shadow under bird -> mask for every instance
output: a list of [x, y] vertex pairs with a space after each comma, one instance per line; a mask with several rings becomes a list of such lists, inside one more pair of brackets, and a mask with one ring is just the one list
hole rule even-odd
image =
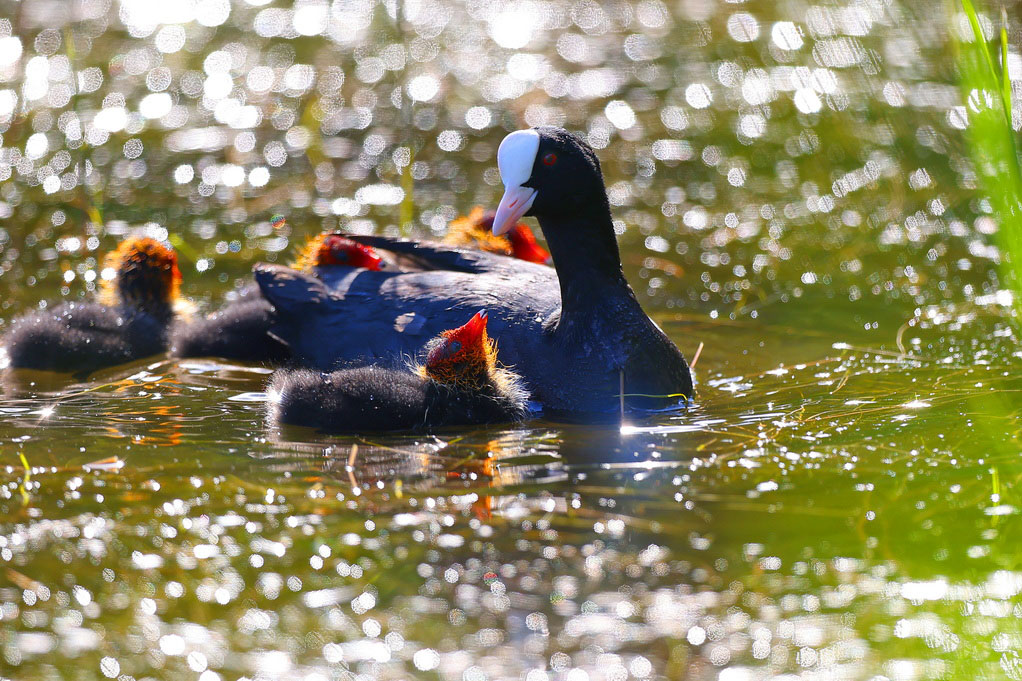
[[268, 390], [268, 409], [271, 422], [307, 426], [333, 432], [350, 432], [407, 429], [517, 421], [528, 415], [527, 396], [516, 374], [498, 366], [496, 346], [487, 333], [487, 313], [481, 310], [462, 326], [442, 333], [425, 347], [425, 362], [418, 367], [392, 368], [373, 365], [336, 371], [328, 374], [306, 369], [278, 371], [272, 378]]
[[176, 316], [179, 305], [178, 293], [181, 277], [175, 252], [168, 246], [151, 238], [131, 236], [106, 256], [105, 267], [114, 270], [113, 278], [102, 282], [103, 288], [98, 301], [67, 302], [17, 318], [0, 340], [10, 367], [84, 374], [99, 369], [163, 353], [167, 348], [168, 328]]
[[675, 405], [692, 394], [692, 380], [686, 361], [677, 347], [643, 311], [624, 276], [600, 164], [592, 148], [579, 137], [560, 128], [542, 127], [510, 133], [501, 143], [496, 160], [506, 189], [493, 221], [493, 233], [502, 235], [524, 215], [537, 217], [556, 269], [486, 253], [382, 237], [350, 236], [353, 240], [381, 251], [413, 255], [433, 267], [423, 272], [345, 271], [322, 273], [319, 279], [281, 266], [258, 265], [254, 271], [263, 295], [276, 308], [273, 334], [287, 344], [295, 362], [323, 370], [413, 354], [426, 340], [455, 325], [474, 309], [488, 309], [491, 333], [500, 338], [500, 361], [514, 368], [549, 417], [601, 419], [617, 413], [622, 396], [628, 408], [649, 409]]

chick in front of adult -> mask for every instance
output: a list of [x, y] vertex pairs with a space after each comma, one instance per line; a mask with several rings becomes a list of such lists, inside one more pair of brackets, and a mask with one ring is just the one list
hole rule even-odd
[[487, 314], [481, 310], [461, 327], [443, 332], [426, 346], [424, 364], [401, 369], [373, 366], [344, 369], [325, 374], [305, 369], [279, 371], [272, 377], [268, 392], [269, 415], [272, 422], [308, 426], [331, 432], [425, 429], [446, 426], [518, 421], [528, 415], [527, 396], [516, 373], [497, 365], [496, 343], [487, 335]]

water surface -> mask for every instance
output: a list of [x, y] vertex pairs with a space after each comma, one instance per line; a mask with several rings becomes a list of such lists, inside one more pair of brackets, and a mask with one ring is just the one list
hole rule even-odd
[[969, 118], [955, 84], [950, 32], [969, 33], [952, 4], [887, 2], [536, 2], [522, 3], [194, 1], [190, 3], [5, 1], [0, 7], [0, 315], [5, 321], [45, 300], [90, 296], [102, 274], [101, 254], [134, 229], [172, 240], [182, 257], [186, 294], [208, 311], [246, 284], [253, 261], [288, 261], [307, 237], [327, 228], [439, 237], [452, 217], [500, 198], [494, 151], [507, 130], [552, 123], [583, 132], [602, 157], [628, 277], [645, 307], [691, 359], [700, 346], [695, 404], [684, 413], [599, 428], [537, 421], [516, 426], [350, 438], [266, 426], [261, 399], [269, 369], [214, 360], [150, 360], [74, 380], [43, 374], [5, 374], [0, 405], [0, 677], [14, 679], [403, 679], [569, 681], [644, 679], [923, 679], [1020, 677], [1018, 522], [1018, 352], [1009, 296], [999, 291], [989, 203], [978, 194], [961, 133]]

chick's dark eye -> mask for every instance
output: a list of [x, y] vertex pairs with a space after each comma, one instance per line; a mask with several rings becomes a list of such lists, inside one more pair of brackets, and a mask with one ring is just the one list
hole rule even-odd
[[549, 153], [544, 156], [542, 160], [545, 165], [550, 166], [554, 165], [557, 161], [557, 155], [553, 153]]
[[454, 354], [460, 351], [463, 345], [458, 341], [451, 341], [448, 345], [448, 351], [450, 354]]

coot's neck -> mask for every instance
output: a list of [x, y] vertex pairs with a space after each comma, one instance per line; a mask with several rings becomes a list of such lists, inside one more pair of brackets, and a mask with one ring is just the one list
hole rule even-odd
[[560, 284], [562, 306], [559, 327], [569, 326], [613, 309], [619, 310], [623, 301], [637, 304], [634, 294], [624, 278], [618, 246], [608, 206], [599, 206], [590, 211], [569, 217], [540, 217], [539, 222], [547, 242]]

